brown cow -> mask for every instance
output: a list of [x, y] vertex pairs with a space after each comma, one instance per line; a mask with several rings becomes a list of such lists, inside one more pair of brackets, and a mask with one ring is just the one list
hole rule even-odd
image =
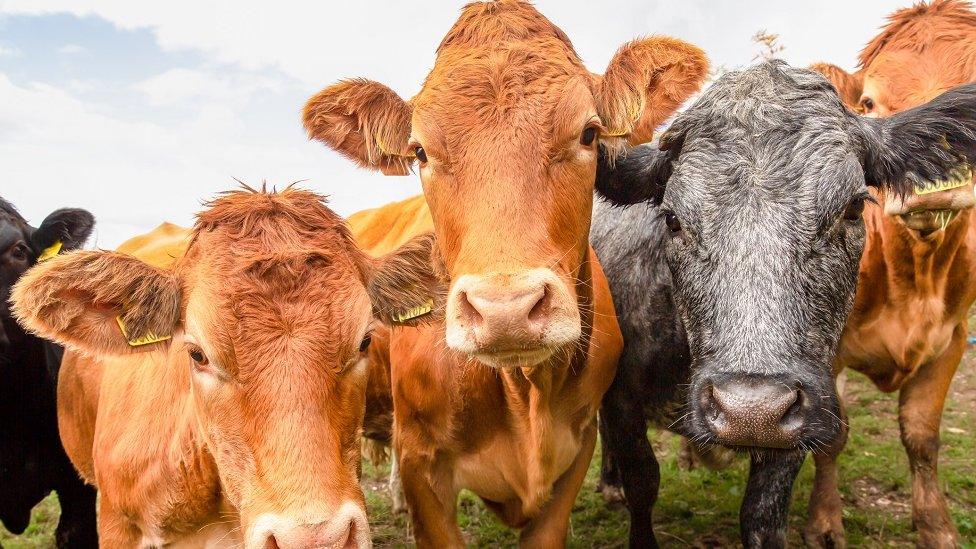
[[59, 383], [59, 424], [67, 453], [83, 477], [99, 489], [99, 536], [102, 547], [187, 546], [242, 546], [250, 548], [369, 547], [369, 530], [358, 475], [366, 373], [364, 357], [374, 312], [381, 318], [414, 308], [416, 295], [429, 295], [431, 237], [420, 237], [384, 260], [372, 260], [359, 251], [342, 221], [313, 193], [290, 189], [277, 193], [237, 191], [216, 199], [199, 217], [185, 253], [167, 270], [117, 252], [78, 252], [48, 261], [24, 276], [13, 294], [17, 316], [29, 329], [68, 346]]
[[612, 149], [649, 140], [655, 128], [701, 84], [708, 66], [702, 51], [678, 40], [660, 37], [631, 42], [620, 49], [602, 77], [585, 69], [566, 35], [526, 2], [506, 0], [469, 4], [438, 47], [436, 63], [418, 95], [406, 102], [380, 83], [350, 79], [327, 88], [309, 100], [303, 115], [309, 134], [366, 168], [404, 175], [416, 160], [435, 229], [441, 274], [451, 282], [441, 323], [417, 330], [394, 330], [391, 346], [395, 446], [418, 545], [425, 547], [463, 546], [455, 515], [457, 492], [465, 487], [477, 493], [510, 526], [520, 528], [523, 545], [550, 547], [564, 545], [570, 511], [592, 455], [596, 433], [595, 413], [613, 376], [622, 342], [605, 278], [587, 242], [599, 143]]
[[[912, 195], [904, 198], [877, 196], [879, 205], [868, 205], [864, 212], [867, 234], [855, 304], [841, 342], [836, 371], [849, 367], [866, 374], [883, 392], [899, 391], [899, 422], [912, 473], [913, 523], [918, 532], [919, 547], [954, 547], [959, 541], [937, 478], [940, 421], [945, 397], [967, 343], [967, 313], [976, 298], [976, 229], [972, 207], [974, 203], [972, 173], [959, 174], [950, 190]], [[976, 80], [976, 16], [969, 3], [955, 0], [937, 0], [895, 12], [882, 32], [861, 51], [859, 71], [851, 75], [832, 65], [820, 64], [813, 67], [828, 76], [849, 106], [870, 116], [885, 116], [920, 105], [956, 85]], [[815, 454], [817, 471], [806, 534], [809, 543], [820, 546], [843, 544], [844, 534], [838, 489], [836, 457], [846, 441], [846, 434], [828, 454]]]

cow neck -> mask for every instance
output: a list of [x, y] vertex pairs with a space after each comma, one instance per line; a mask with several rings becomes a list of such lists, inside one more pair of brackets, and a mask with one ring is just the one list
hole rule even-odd
[[575, 282], [582, 329], [580, 339], [565, 352], [559, 352], [540, 365], [502, 371], [501, 376], [508, 398], [517, 402], [521, 408], [527, 410], [527, 444], [523, 449], [525, 456], [527, 483], [530, 488], [527, 501], [523, 503], [524, 511], [531, 515], [543, 505], [550, 495], [552, 484], [563, 471], [556, 471], [556, 433], [554, 429], [557, 421], [554, 405], [584, 401], [566, 394], [579, 386], [574, 382], [584, 374], [592, 332], [594, 309], [592, 273], [588, 246]]
[[[889, 284], [900, 287], [910, 287], [921, 296], [930, 296], [940, 294], [944, 292], [951, 267], [955, 259], [966, 246], [973, 214], [971, 209], [960, 212], [946, 228], [925, 238], [919, 238], [896, 220], [879, 212], [880, 220], [880, 230], [874, 230], [869, 233], [868, 238], [880, 238], [885, 260], [888, 265], [887, 274]], [[909, 274], [911, 279], [905, 280], [904, 274]]]

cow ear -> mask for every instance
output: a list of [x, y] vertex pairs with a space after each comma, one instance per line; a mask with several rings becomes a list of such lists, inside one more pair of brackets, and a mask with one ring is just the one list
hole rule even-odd
[[653, 145], [642, 145], [618, 154], [601, 145], [595, 185], [596, 190], [599, 195], [615, 206], [625, 206], [645, 202], [660, 204], [663, 198], [667, 181], [673, 172], [673, 163], [680, 153], [682, 142], [681, 134], [669, 130], [662, 138], [660, 143]]
[[393, 252], [378, 260], [370, 280], [368, 291], [373, 307], [374, 317], [387, 325], [416, 325], [429, 322], [442, 316], [446, 285], [435, 266], [434, 252], [435, 240], [432, 232], [414, 238]]
[[31, 243], [33, 248], [40, 253], [52, 249], [51, 255], [60, 251], [72, 250], [83, 246], [92, 232], [95, 222], [93, 215], [88, 211], [81, 209], [59, 209], [47, 216], [38, 228], [31, 235]]
[[953, 88], [925, 104], [886, 118], [861, 118], [865, 133], [865, 178], [868, 183], [901, 195], [911, 192], [915, 186], [923, 186], [955, 177], [976, 159], [976, 82]]
[[22, 276], [12, 292], [13, 312], [23, 326], [40, 336], [87, 353], [119, 355], [142, 349], [167, 340], [179, 326], [181, 294], [179, 281], [173, 274], [150, 266], [130, 256], [113, 252], [97, 251], [77, 251], [57, 256], [37, 265]]
[[859, 105], [863, 90], [863, 71], [859, 71], [853, 74], [847, 72], [843, 69], [835, 65], [827, 63], [817, 63], [810, 66], [810, 69], [819, 73], [826, 77], [833, 86], [842, 100], [849, 108], [854, 109]]
[[342, 81], [326, 88], [308, 100], [303, 110], [303, 121], [310, 138], [321, 141], [334, 150], [353, 160], [361, 167], [380, 171], [387, 175], [407, 175], [414, 157], [405, 152], [410, 133], [412, 107], [389, 88], [376, 82], [362, 79]]
[[607, 131], [605, 135], [624, 137], [631, 146], [652, 140], [654, 130], [661, 124], [690, 96], [699, 90], [708, 72], [708, 62], [703, 50], [680, 40], [664, 37], [652, 37], [631, 42], [621, 47], [611, 61], [599, 84], [597, 104], [598, 113]]

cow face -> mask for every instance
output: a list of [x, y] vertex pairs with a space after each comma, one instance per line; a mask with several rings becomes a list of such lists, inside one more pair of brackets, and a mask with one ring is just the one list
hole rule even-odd
[[362, 165], [386, 173], [405, 174], [416, 165], [433, 218], [440, 254], [452, 283], [446, 304], [446, 344], [493, 367], [536, 365], [558, 350], [574, 343], [581, 335], [577, 277], [586, 253], [598, 143], [642, 142], [650, 139], [654, 129], [701, 83], [707, 69], [703, 52], [678, 40], [659, 38], [635, 41], [620, 49], [602, 77], [590, 73], [581, 63], [566, 35], [525, 2], [501, 1], [470, 4], [439, 46], [436, 62], [421, 91], [408, 103], [380, 83], [353, 79], [329, 87], [308, 100], [303, 119], [310, 135]]
[[132, 257], [110, 252], [81, 252], [44, 263], [22, 280], [14, 294], [18, 315], [31, 328], [62, 343], [94, 354], [118, 354], [146, 348], [164, 354], [169, 366], [179, 372], [201, 438], [214, 461], [225, 497], [240, 513], [247, 548], [369, 546], [369, 531], [358, 476], [361, 428], [367, 370], [365, 357], [373, 319], [415, 307], [410, 299], [431, 294], [429, 288], [412, 290], [427, 283], [432, 237], [420, 237], [384, 260], [370, 261], [355, 246], [343, 222], [312, 193], [290, 189], [279, 194], [235, 192], [216, 200], [199, 217], [188, 251], [172, 270], [159, 270]]
[[[923, 104], [955, 86], [976, 80], [976, 15], [968, 3], [948, 1], [923, 4], [900, 10], [889, 17], [889, 25], [860, 53], [860, 70], [852, 75], [833, 65], [819, 64], [812, 67], [826, 75], [837, 88], [848, 105], [865, 116], [886, 117]], [[921, 238], [936, 234], [954, 221], [960, 211], [971, 209], [976, 203], [972, 173], [963, 169], [934, 188], [918, 187], [917, 191], [898, 197], [882, 196], [884, 212]]]
[[50, 254], [70, 250], [82, 246], [89, 236], [94, 226], [94, 218], [88, 211], [76, 209], [60, 209], [49, 215], [38, 228], [30, 226], [11, 204], [0, 198], [0, 353], [6, 353], [24, 334], [12, 317], [9, 306], [10, 293], [13, 286], [23, 273], [27, 271], [48, 249]]
[[[839, 410], [830, 372], [836, 348], [853, 301], [865, 233], [861, 213], [870, 196], [867, 184], [883, 186], [894, 194], [905, 193], [905, 175], [909, 170], [928, 180], [938, 180], [956, 169], [961, 158], [976, 153], [976, 86], [954, 90], [919, 109], [883, 120], [859, 118], [843, 106], [829, 83], [814, 72], [792, 69], [777, 61], [723, 76], [687, 111], [680, 115], [661, 139], [662, 152], [634, 155], [638, 167], [625, 158], [602, 170], [596, 187], [617, 202], [633, 201], [632, 192], [614, 193], [642, 183], [643, 188], [661, 203], [662, 229], [667, 231], [666, 260], [673, 275], [676, 300], [689, 340], [694, 371], [686, 427], [700, 441], [744, 447], [815, 448], [832, 440], [840, 430]], [[637, 180], [620, 185], [619, 176]]]

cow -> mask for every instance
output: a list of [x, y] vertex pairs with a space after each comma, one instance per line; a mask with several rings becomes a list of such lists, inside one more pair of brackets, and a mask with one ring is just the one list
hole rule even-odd
[[25, 272], [40, 260], [83, 246], [94, 228], [94, 216], [82, 209], [60, 209], [53, 212], [36, 228], [29, 225], [12, 204], [0, 198], [0, 381], [0, 488], [0, 523], [16, 535], [22, 533], [29, 525], [32, 508], [52, 491], [57, 492], [62, 509], [55, 535], [57, 547], [94, 547], [97, 543], [95, 523], [95, 492], [81, 481], [64, 452], [57, 430], [56, 407], [56, 387], [63, 349], [25, 331], [13, 318], [8, 302], [12, 287]]
[[[944, 190], [932, 189], [902, 197], [879, 196], [866, 207], [867, 242], [862, 261], [854, 307], [841, 341], [834, 374], [849, 368], [867, 375], [882, 392], [898, 392], [900, 437], [909, 459], [912, 481], [912, 522], [917, 532], [917, 545], [924, 547], [952, 547], [960, 541], [938, 481], [939, 428], [946, 395], [967, 343], [968, 313], [976, 297], [976, 234], [972, 172], [962, 172]], [[812, 67], [828, 76], [850, 107], [868, 116], [888, 117], [923, 104], [952, 87], [976, 80], [976, 15], [970, 3], [956, 0], [936, 0], [894, 12], [885, 28], [861, 51], [858, 71], [852, 75], [835, 66], [821, 63]], [[842, 439], [827, 452], [816, 455], [816, 474], [805, 535], [812, 546], [843, 546], [844, 538], [836, 459], [846, 443], [846, 428]]]
[[603, 472], [606, 485], [622, 484], [631, 516], [630, 546], [654, 546], [651, 510], [658, 494], [659, 468], [645, 433], [648, 418], [706, 447], [718, 445], [750, 454], [750, 476], [740, 510], [740, 538], [745, 547], [781, 547], [786, 545], [787, 518], [793, 483], [808, 450], [818, 455], [838, 438], [844, 426], [831, 372], [837, 348], [856, 294], [859, 263], [870, 223], [861, 216], [881, 188], [900, 197], [910, 192], [909, 174], [926, 183], [943, 180], [976, 154], [976, 85], [955, 89], [918, 108], [884, 119], [862, 118], [845, 107], [829, 82], [816, 72], [773, 61], [722, 76], [662, 134], [658, 148], [639, 148], [613, 162], [601, 163], [595, 188], [624, 209], [601, 205], [596, 210], [590, 237], [607, 273], [625, 343], [616, 379], [603, 400], [601, 430], [608, 459]]
[[302, 114], [308, 134], [365, 168], [403, 176], [416, 164], [436, 237], [435, 269], [448, 288], [443, 300], [411, 313], [439, 312], [444, 318], [421, 328], [394, 328], [390, 344], [391, 378], [394, 410], [393, 441], [417, 544], [421, 547], [461, 547], [464, 543], [456, 518], [457, 494], [465, 487], [475, 493], [509, 526], [518, 529], [524, 546], [557, 547], [565, 544], [570, 512], [592, 455], [597, 433], [595, 417], [601, 397], [614, 376], [621, 340], [605, 278], [587, 241], [599, 143], [614, 150], [651, 140], [654, 129], [700, 86], [708, 68], [700, 49], [672, 38], [658, 37], [630, 42], [618, 51], [601, 77], [586, 70], [565, 34], [525, 1], [502, 0], [469, 4], [438, 47], [436, 61], [420, 92], [407, 102], [382, 84], [360, 79], [340, 81], [310, 98]]
[[127, 254], [107, 251], [73, 252], [43, 263], [23, 276], [13, 292], [14, 314], [29, 329], [67, 346], [58, 389], [58, 420], [66, 452], [85, 480], [98, 488], [98, 534], [102, 547], [219, 546], [256, 548], [369, 547], [369, 528], [359, 481], [361, 428], [367, 375], [364, 363], [373, 319], [388, 321], [413, 309], [434, 292], [431, 264], [432, 236], [423, 234], [381, 260], [370, 259], [356, 247], [344, 223], [316, 194], [290, 187], [282, 192], [244, 189], [221, 195], [199, 214], [185, 253], [169, 268], [155, 267]]

